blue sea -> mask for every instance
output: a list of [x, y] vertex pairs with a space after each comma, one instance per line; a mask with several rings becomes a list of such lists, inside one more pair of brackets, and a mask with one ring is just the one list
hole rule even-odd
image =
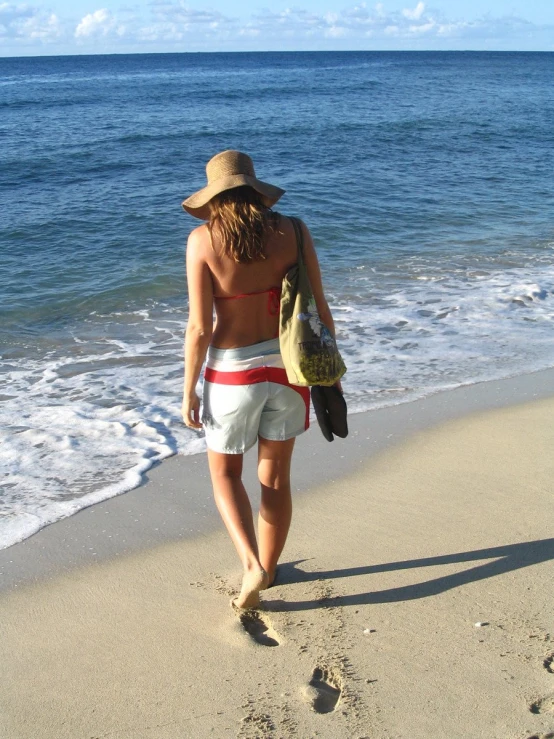
[[343, 383], [351, 412], [404, 402], [452, 387], [554, 367], [554, 53], [416, 53], [354, 52], [334, 53], [181, 54], [0, 59], [0, 387], [1, 439], [0, 546], [8, 546], [85, 506], [133, 488], [152, 464], [174, 453], [191, 454], [203, 450], [203, 438], [181, 424], [182, 346], [188, 308], [183, 256], [187, 234], [197, 223], [180, 209], [180, 200], [205, 184], [204, 163], [219, 150], [236, 147], [252, 155], [259, 177], [287, 189], [279, 210], [302, 217], [313, 232], [348, 371]]

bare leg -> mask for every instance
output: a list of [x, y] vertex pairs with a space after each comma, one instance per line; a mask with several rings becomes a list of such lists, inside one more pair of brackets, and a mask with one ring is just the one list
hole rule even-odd
[[224, 454], [208, 450], [208, 460], [216, 504], [242, 562], [244, 571], [241, 593], [233, 603], [240, 608], [252, 608], [259, 605], [259, 591], [267, 587], [268, 577], [260, 562], [253, 520], [251, 504], [241, 479], [243, 462], [243, 454]]
[[295, 438], [285, 441], [272, 441], [259, 437], [258, 458], [258, 475], [261, 485], [261, 503], [258, 522], [259, 550], [259, 556], [261, 564], [268, 574], [269, 584], [273, 582], [278, 561], [286, 542], [292, 515], [292, 503], [290, 483], [290, 465]]

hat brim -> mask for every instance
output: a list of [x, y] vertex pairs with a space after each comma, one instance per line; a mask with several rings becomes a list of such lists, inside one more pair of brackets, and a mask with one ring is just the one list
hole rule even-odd
[[335, 440], [333, 434], [345, 439], [348, 434], [347, 415], [347, 406], [343, 395], [336, 386], [327, 387], [323, 386], [313, 386], [311, 389], [311, 396], [318, 423], [325, 438], [329, 441]]
[[271, 207], [281, 198], [285, 191], [280, 188], [247, 175], [238, 174], [221, 178], [206, 186], [189, 197], [182, 202], [182, 207], [194, 217], [205, 220], [209, 220], [210, 214], [210, 210], [209, 203], [212, 198], [224, 191], [247, 185], [251, 187], [262, 196], [262, 200], [267, 207]]

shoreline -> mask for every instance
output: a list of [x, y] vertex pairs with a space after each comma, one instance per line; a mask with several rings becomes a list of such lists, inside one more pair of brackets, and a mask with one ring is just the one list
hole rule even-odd
[[[127, 492], [92, 505], [44, 527], [28, 538], [0, 551], [0, 592], [56, 575], [84, 565], [107, 560], [150, 548], [168, 542], [198, 537], [221, 528], [221, 523], [213, 500], [205, 453], [203, 453], [194, 455], [175, 455], [164, 460], [145, 473], [141, 485]], [[339, 482], [388, 449], [402, 443], [413, 435], [455, 419], [490, 410], [514, 406], [534, 400], [554, 397], [554, 368], [514, 377], [461, 386], [412, 401], [349, 415], [349, 437], [344, 440], [336, 438], [331, 445], [323, 439], [315, 419], [309, 431], [298, 438], [292, 465], [293, 496], [301, 497], [329, 481]], [[257, 509], [257, 480], [255, 472], [254, 450], [245, 455], [245, 484], [252, 497], [253, 508]]]
[[[87, 560], [0, 595], [0, 659], [7, 677], [0, 703], [0, 732], [13, 739], [72, 739], [83, 736], [111, 736], [123, 739], [171, 739], [237, 736], [246, 739], [317, 736], [326, 739], [409, 737], [413, 739], [543, 739], [554, 729], [554, 623], [551, 605], [554, 552], [550, 511], [554, 460], [554, 396], [528, 398], [526, 403], [475, 412], [414, 431], [413, 424], [432, 420], [459, 407], [458, 399], [433, 405], [425, 414], [395, 415], [390, 428], [405, 420], [404, 437], [339, 478], [332, 475], [296, 499], [293, 525], [276, 586], [262, 594], [265, 609], [239, 620], [228, 604], [240, 583], [240, 565], [223, 527], [191, 537], [159, 541], [95, 563]], [[149, 482], [151, 491], [165, 500], [170, 487], [180, 489], [175, 479]], [[502, 392], [487, 395], [489, 403], [501, 403]], [[365, 448], [360, 435], [361, 425], [352, 445]], [[381, 417], [371, 421], [386, 436]], [[320, 467], [328, 455], [318, 454]]]

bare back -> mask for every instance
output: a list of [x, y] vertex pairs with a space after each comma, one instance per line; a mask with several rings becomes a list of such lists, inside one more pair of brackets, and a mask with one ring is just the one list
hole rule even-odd
[[236, 263], [232, 258], [222, 255], [217, 230], [212, 234], [213, 246], [207, 226], [201, 227], [204, 244], [203, 255], [211, 275], [216, 318], [211, 344], [222, 349], [239, 347], [257, 343], [276, 337], [278, 333], [279, 319], [278, 303], [275, 311], [275, 292], [271, 293], [270, 289], [280, 289], [283, 277], [297, 261], [297, 247], [294, 229], [289, 219], [281, 215], [277, 230], [270, 232], [265, 249], [266, 259], [247, 264]]

